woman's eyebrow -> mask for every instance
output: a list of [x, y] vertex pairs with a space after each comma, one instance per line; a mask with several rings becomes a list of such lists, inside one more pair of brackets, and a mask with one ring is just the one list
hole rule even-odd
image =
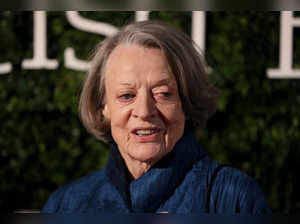
[[133, 87], [134, 85], [134, 84], [126, 82], [119, 82], [120, 85], [124, 86]]
[[162, 79], [158, 81], [154, 84], [154, 88], [155, 87], [163, 85], [173, 86], [175, 82], [174, 82], [175, 80], [171, 78], [164, 78], [166, 79]]

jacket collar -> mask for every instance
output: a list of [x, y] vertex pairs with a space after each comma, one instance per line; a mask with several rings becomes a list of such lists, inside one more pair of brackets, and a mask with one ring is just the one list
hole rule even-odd
[[123, 201], [115, 203], [124, 203], [127, 208], [132, 212], [142, 213], [149, 212], [155, 212], [173, 193], [178, 185], [182, 182], [185, 175], [192, 168], [194, 163], [202, 158], [206, 155], [203, 151], [201, 151], [192, 132], [186, 132], [183, 136], [176, 144], [173, 150], [159, 161], [138, 179], [131, 181], [130, 180], [127, 168], [120, 154], [116, 144], [112, 144], [111, 153], [105, 168], [105, 175], [107, 176], [108, 180], [115, 188], [121, 196]]

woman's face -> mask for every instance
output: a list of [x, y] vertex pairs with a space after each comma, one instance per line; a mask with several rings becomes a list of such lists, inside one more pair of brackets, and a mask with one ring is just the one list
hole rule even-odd
[[107, 61], [105, 73], [105, 86], [106, 90], [105, 103], [103, 111], [104, 116], [110, 121], [111, 127], [111, 132], [114, 140], [117, 144], [121, 154], [125, 161], [136, 160], [142, 162], [155, 162], [171, 151], [175, 144], [182, 136], [184, 131], [185, 117], [182, 107], [181, 100], [179, 96], [176, 81], [168, 66], [166, 59], [159, 49], [149, 48], [145, 48], [137, 45], [121, 44], [114, 49]]

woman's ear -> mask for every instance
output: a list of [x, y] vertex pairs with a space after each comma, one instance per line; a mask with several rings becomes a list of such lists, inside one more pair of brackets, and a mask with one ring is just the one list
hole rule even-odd
[[107, 119], [110, 119], [110, 112], [108, 108], [107, 104], [105, 104], [102, 111], [103, 116]]

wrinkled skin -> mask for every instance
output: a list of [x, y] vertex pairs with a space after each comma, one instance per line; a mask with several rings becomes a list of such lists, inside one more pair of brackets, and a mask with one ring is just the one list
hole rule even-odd
[[111, 132], [114, 140], [117, 144], [120, 152], [133, 178], [136, 179], [144, 173], [156, 162], [172, 150], [177, 141], [182, 137], [184, 131], [185, 117], [182, 107], [181, 100], [178, 93], [177, 84], [174, 76], [171, 72], [166, 59], [160, 49], [146, 48], [137, 45], [121, 44], [115, 48], [109, 57], [106, 65], [105, 76], [105, 86], [106, 90], [105, 103], [103, 114], [106, 119], [110, 120]]

